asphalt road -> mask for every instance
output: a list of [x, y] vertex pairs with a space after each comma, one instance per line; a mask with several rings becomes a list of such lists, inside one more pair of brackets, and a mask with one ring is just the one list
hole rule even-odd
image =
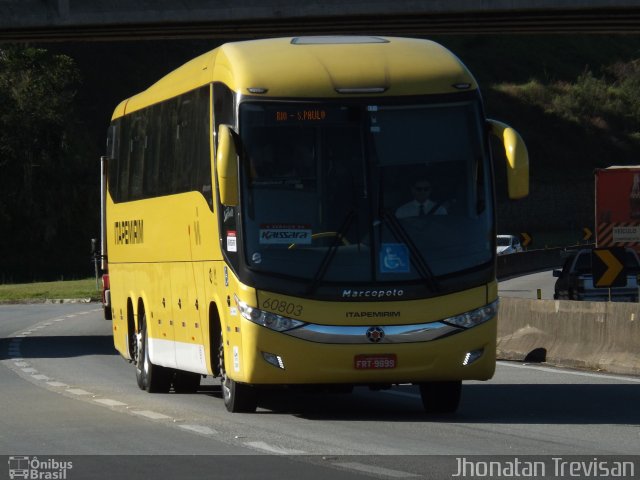
[[[351, 395], [284, 392], [265, 397], [256, 414], [229, 414], [224, 408], [217, 380], [205, 379], [198, 394], [149, 394], [138, 389], [133, 366], [118, 356], [112, 346], [110, 322], [104, 321], [98, 304], [0, 306], [0, 455], [69, 458], [77, 463], [67, 478], [145, 478], [152, 472], [155, 478], [335, 478], [451, 478], [458, 458], [475, 455], [508, 456], [637, 455], [640, 450], [640, 379], [556, 369], [547, 366], [500, 363], [492, 381], [465, 383], [460, 409], [455, 416], [425, 416], [416, 388], [404, 385], [381, 393], [358, 387]], [[5, 474], [0, 457], [0, 479]], [[640, 459], [635, 467], [640, 474]]]

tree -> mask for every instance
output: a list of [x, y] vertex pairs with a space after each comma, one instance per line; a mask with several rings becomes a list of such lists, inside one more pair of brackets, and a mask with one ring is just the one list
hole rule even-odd
[[0, 224], [5, 235], [0, 236], [0, 272], [10, 279], [36, 279], [68, 272], [66, 265], [78, 247], [76, 237], [81, 234], [86, 244], [88, 219], [78, 217], [78, 210], [89, 201], [91, 190], [82, 179], [88, 170], [82, 159], [79, 146], [82, 135], [82, 125], [74, 114], [74, 100], [80, 81], [80, 75], [72, 59], [64, 55], [53, 55], [44, 49], [11, 45], [0, 48]]

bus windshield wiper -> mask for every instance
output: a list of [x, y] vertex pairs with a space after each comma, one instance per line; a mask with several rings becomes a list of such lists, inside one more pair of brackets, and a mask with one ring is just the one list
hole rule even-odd
[[435, 292], [439, 291], [440, 287], [431, 269], [421, 253], [411, 238], [407, 233], [393, 213], [391, 213], [385, 208], [380, 209], [382, 219], [388, 226], [395, 238], [405, 243], [411, 254], [411, 260], [416, 267], [416, 270], [425, 281], [430, 289]]
[[323, 257], [318, 269], [316, 272], [310, 285], [307, 293], [310, 294], [314, 293], [318, 285], [325, 275], [334, 257], [338, 247], [356, 216], [355, 210], [351, 208], [340, 227], [336, 233], [332, 243]]

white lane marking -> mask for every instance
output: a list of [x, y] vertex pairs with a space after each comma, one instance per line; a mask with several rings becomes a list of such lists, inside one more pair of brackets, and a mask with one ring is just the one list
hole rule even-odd
[[126, 406], [127, 404], [116, 400], [108, 399], [95, 399], [94, 402], [102, 404], [108, 406]]
[[22, 368], [21, 370], [26, 373], [29, 373], [34, 374], [38, 373], [38, 370], [34, 368], [30, 367], [28, 368]]
[[179, 428], [201, 434], [208, 435], [214, 435], [218, 433], [218, 432], [208, 427], [199, 425], [179, 425]]
[[69, 314], [71, 315], [66, 315], [65, 318], [72, 318], [76, 317], [76, 314]]
[[24, 367], [28, 367], [30, 364], [26, 362], [18, 361], [14, 361], [14, 365], [17, 367], [23, 368]]
[[92, 393], [82, 389], [74, 388], [69, 388], [71, 389], [67, 389], [66, 392], [76, 395], [92, 395]]
[[50, 377], [47, 376], [42, 374], [37, 374], [39, 375], [32, 375], [33, 380], [34, 379], [43, 381], [50, 380]]
[[56, 322], [60, 322], [66, 320], [63, 318], [57, 318], [59, 319], [55, 319], [52, 321]]
[[145, 410], [141, 411], [134, 411], [131, 413], [138, 415], [148, 418], [153, 419], [168, 419], [172, 418], [168, 416], [163, 414], [151, 411]]
[[255, 442], [245, 442], [244, 445], [257, 449], [265, 451], [276, 454], [285, 455], [296, 455], [303, 454], [306, 452], [297, 450], [287, 449], [280, 447], [270, 445], [265, 442], [257, 441]]
[[61, 382], [55, 381], [54, 381], [47, 382], [48, 385], [54, 387], [62, 387], [66, 388], [70, 386], [69, 385]]
[[499, 362], [498, 365], [514, 368], [528, 369], [541, 371], [549, 373], [574, 375], [575, 376], [581, 376], [591, 378], [613, 380], [635, 383], [640, 383], [640, 378], [635, 378], [611, 375], [607, 374], [572, 371], [547, 367]]
[[332, 465], [348, 469], [394, 478], [406, 478], [419, 477], [420, 475], [402, 471], [389, 469], [381, 467], [353, 462], [335, 462], [337, 463], [332, 463]]

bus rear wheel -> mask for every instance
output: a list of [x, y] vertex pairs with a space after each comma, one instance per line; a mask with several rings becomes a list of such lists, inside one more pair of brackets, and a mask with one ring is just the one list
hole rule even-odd
[[143, 390], [153, 393], [167, 393], [171, 385], [171, 370], [167, 368], [155, 365], [149, 360], [148, 345], [148, 337], [146, 323], [146, 317], [143, 313], [139, 331], [137, 335], [136, 362], [136, 378], [138, 386]]
[[248, 385], [236, 382], [228, 377], [224, 362], [224, 344], [221, 338], [219, 349], [219, 367], [220, 377], [223, 399], [225, 407], [229, 412], [236, 413], [242, 412], [247, 413], [255, 412], [257, 405], [257, 397], [255, 389]]
[[442, 381], [440, 382], [433, 382], [423, 383], [419, 385], [423, 405], [426, 413], [454, 413], [458, 408], [461, 396], [462, 381]]

